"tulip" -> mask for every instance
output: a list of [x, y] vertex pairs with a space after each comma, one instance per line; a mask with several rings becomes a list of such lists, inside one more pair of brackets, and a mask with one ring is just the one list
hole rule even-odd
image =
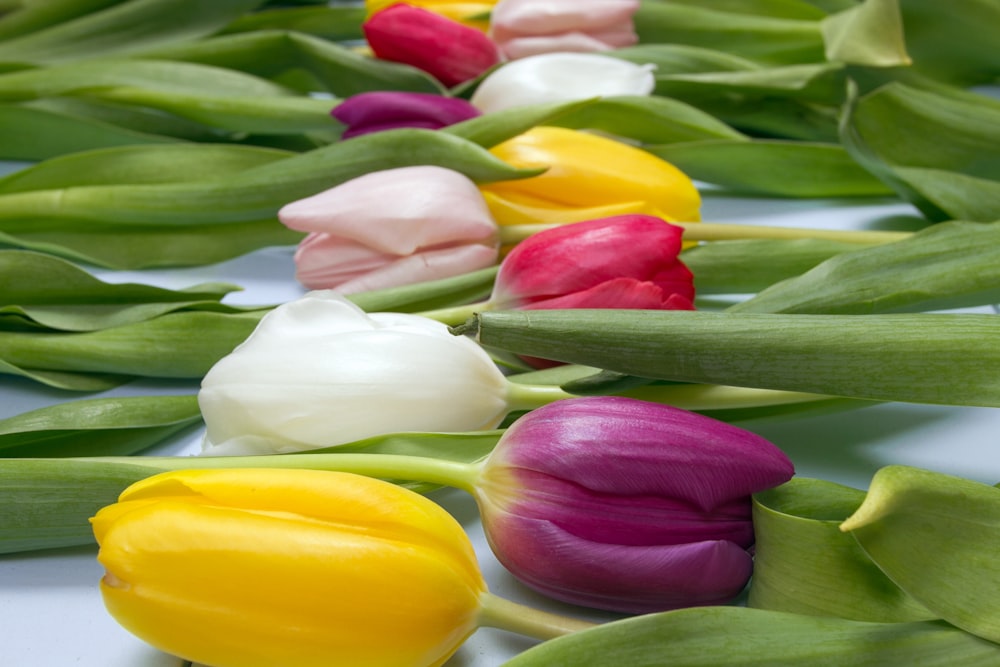
[[390, 129], [405, 128], [439, 129], [480, 115], [479, 110], [463, 99], [425, 93], [394, 91], [371, 91], [352, 96], [339, 103], [330, 114], [347, 127], [341, 135], [342, 139]]
[[427, 72], [449, 87], [477, 77], [499, 61], [499, 54], [493, 41], [480, 31], [430, 11], [406, 4], [395, 4], [374, 14], [363, 23], [362, 28], [369, 45], [377, 58], [411, 65]]
[[[485, 32], [489, 25], [489, 15], [497, 0], [456, 1], [452, 0], [409, 0], [407, 4], [425, 9]], [[398, 4], [400, 0], [366, 0], [365, 5], [369, 16], [381, 10], [394, 4]]]
[[653, 215], [668, 221], [693, 221], [699, 218], [700, 196], [691, 179], [671, 164], [645, 151], [608, 138], [570, 129], [543, 126], [534, 128], [492, 148], [491, 153], [510, 164], [519, 167], [548, 167], [545, 172], [537, 176], [515, 180], [499, 181], [479, 186], [496, 221], [501, 225], [574, 222], [630, 213]]
[[488, 540], [499, 561], [524, 583], [551, 597], [568, 602], [628, 613], [643, 613], [679, 607], [723, 603], [735, 597], [747, 583], [752, 567], [751, 494], [783, 483], [793, 476], [793, 465], [778, 448], [757, 435], [710, 418], [664, 405], [620, 397], [588, 397], [560, 401], [530, 412], [509, 427], [481, 470], [476, 491]]
[[219, 667], [364, 665], [369, 666], [440, 666], [476, 627], [486, 588], [471, 545], [461, 526], [443, 509], [419, 495], [385, 482], [347, 473], [304, 470], [236, 469], [169, 472], [132, 485], [115, 504], [100, 510], [92, 521], [100, 549], [98, 559], [107, 571], [100, 585], [106, 608], [126, 629], [159, 649], [189, 660]]
[[351, 442], [379, 434], [414, 431], [474, 431], [495, 428], [510, 409], [508, 381], [485, 352], [470, 339], [452, 335], [446, 325], [424, 317], [395, 313], [367, 313], [333, 291], [316, 291], [267, 313], [247, 340], [215, 364], [204, 377], [198, 399], [207, 428], [204, 450], [206, 454], [219, 455], [297, 451]]
[[480, 83], [471, 97], [471, 103], [485, 113], [526, 105], [589, 99], [596, 97], [621, 96], [647, 96], [654, 90], [655, 82], [651, 65], [640, 65], [623, 60], [597, 54], [560, 52], [538, 54], [507, 62], [486, 76]]
[[537, 233], [516, 245], [501, 264], [490, 301], [493, 309], [624, 308], [672, 310], [692, 310], [694, 295], [693, 275], [679, 259], [683, 230], [656, 217], [645, 215], [624, 215], [560, 226]]
[[505, 57], [512, 60], [542, 53], [600, 51], [631, 46], [638, 42], [633, 18], [640, 4], [637, 0], [500, 0], [492, 10], [490, 22], [490, 34]]
[[311, 232], [300, 244], [295, 255], [298, 281], [310, 289], [334, 288], [345, 294], [438, 279], [466, 273], [493, 265], [498, 257], [498, 230], [475, 184], [463, 174], [442, 167], [422, 165], [371, 172], [313, 196], [286, 205], [277, 213], [281, 222], [292, 229]]

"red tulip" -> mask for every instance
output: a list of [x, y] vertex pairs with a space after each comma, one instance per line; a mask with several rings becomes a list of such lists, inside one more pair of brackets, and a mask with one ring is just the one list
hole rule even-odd
[[645, 215], [623, 215], [559, 226], [536, 234], [519, 243], [502, 262], [491, 299], [492, 307], [498, 309], [618, 308], [631, 309], [692, 310], [694, 295], [693, 275], [678, 258], [683, 230], [656, 217]]
[[499, 62], [499, 53], [493, 41], [482, 32], [430, 11], [404, 4], [396, 4], [374, 14], [362, 25], [368, 44], [378, 58], [410, 65], [426, 71], [447, 86], [453, 86], [476, 77]]

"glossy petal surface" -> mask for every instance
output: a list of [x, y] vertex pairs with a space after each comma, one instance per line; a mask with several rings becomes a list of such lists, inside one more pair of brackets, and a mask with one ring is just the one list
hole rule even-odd
[[465, 100], [433, 94], [397, 91], [372, 91], [350, 96], [332, 110], [331, 115], [347, 127], [342, 135], [342, 139], [384, 130], [408, 127], [430, 129], [437, 129], [478, 116], [482, 112]]

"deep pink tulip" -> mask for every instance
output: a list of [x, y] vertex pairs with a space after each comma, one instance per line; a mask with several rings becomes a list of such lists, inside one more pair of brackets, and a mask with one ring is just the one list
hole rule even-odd
[[544, 53], [569, 52], [594, 52], [630, 46], [638, 42], [633, 18], [640, 4], [638, 0], [500, 0], [491, 13], [490, 34], [508, 60]]
[[631, 309], [693, 310], [694, 289], [692, 273], [678, 258], [683, 230], [657, 217], [636, 214], [611, 217], [564, 225], [535, 234], [515, 246], [502, 262], [491, 299], [494, 309], [622, 308]]
[[331, 115], [347, 127], [342, 134], [343, 139], [370, 133], [399, 128], [439, 129], [481, 115], [477, 108], [464, 99], [426, 93], [391, 91], [374, 91], [354, 95], [344, 100], [332, 110]]
[[289, 228], [310, 233], [300, 244], [295, 255], [296, 278], [309, 289], [335, 289], [344, 294], [398, 286], [463, 274], [495, 264], [498, 253], [498, 230], [475, 184], [461, 173], [432, 165], [419, 165], [368, 173], [313, 196], [286, 205], [278, 212], [279, 220]]
[[499, 51], [493, 41], [482, 32], [436, 13], [417, 7], [401, 3], [386, 8], [372, 15], [361, 27], [371, 49], [377, 58], [411, 65], [427, 72], [449, 87], [474, 78], [500, 61]]
[[781, 450], [760, 436], [714, 419], [661, 404], [620, 397], [569, 398], [532, 411], [509, 427], [486, 463], [477, 489], [486, 535], [499, 561], [523, 583], [555, 599], [596, 608], [632, 613], [644, 613], [682, 607], [725, 603], [740, 593], [751, 575], [753, 534], [750, 494], [785, 483], [794, 473], [793, 465]]

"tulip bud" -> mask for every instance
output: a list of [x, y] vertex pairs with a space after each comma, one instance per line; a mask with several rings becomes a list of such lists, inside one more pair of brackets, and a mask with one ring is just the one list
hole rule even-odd
[[220, 667], [361, 665], [429, 667], [442, 664], [475, 628], [486, 589], [473, 549], [461, 526], [445, 511], [424, 497], [383, 481], [347, 473], [289, 469], [230, 469], [168, 472], [134, 484], [121, 495], [118, 504], [101, 509], [91, 522], [100, 547], [98, 559], [107, 571], [100, 586], [107, 609], [127, 630], [158, 648], [187, 660]]
[[534, 128], [492, 148], [491, 153], [513, 166], [530, 168], [547, 167], [545, 173], [527, 178], [494, 182], [478, 186], [499, 225], [574, 222], [631, 213], [652, 215], [668, 221], [693, 221], [699, 218], [700, 196], [691, 179], [673, 165], [643, 150], [608, 138], [570, 129], [544, 126]]
[[[488, 29], [489, 22], [489, 16], [497, 0], [408, 0], [407, 4], [430, 11], [484, 32]], [[368, 16], [394, 4], [399, 4], [399, 0], [364, 0]]]
[[315, 291], [269, 312], [246, 341], [208, 370], [197, 398], [207, 427], [205, 450], [210, 455], [256, 454], [303, 450], [342, 444], [385, 433], [420, 431], [474, 431], [494, 428], [508, 412], [507, 381], [488, 355], [471, 339], [452, 335], [446, 325], [420, 316], [395, 313], [367, 313], [333, 291]]
[[638, 42], [633, 17], [639, 6], [638, 0], [502, 0], [492, 9], [489, 32], [505, 57], [512, 60], [542, 53], [569, 52], [592, 52], [631, 46]]
[[477, 495], [489, 543], [500, 562], [528, 586], [562, 601], [622, 612], [643, 613], [679, 607], [723, 603], [737, 596], [749, 579], [752, 567], [751, 494], [783, 483], [793, 476], [793, 465], [779, 449], [761, 437], [725, 423], [665, 405], [616, 396], [564, 399], [526, 414], [509, 427], [482, 469]]
[[277, 213], [281, 222], [290, 228], [311, 233], [300, 243], [295, 256], [298, 280], [309, 289], [335, 288], [345, 294], [450, 277], [494, 265], [498, 255], [498, 230], [475, 184], [463, 174], [438, 166], [413, 166], [368, 173], [316, 195], [286, 205]]
[[485, 77], [471, 97], [471, 103], [485, 113], [526, 105], [561, 102], [611, 96], [647, 96], [654, 90], [655, 82], [651, 65], [640, 65], [619, 59], [597, 54], [560, 52], [534, 55], [506, 63]]
[[672, 310], [692, 310], [695, 291], [692, 274], [679, 259], [683, 229], [652, 216], [642, 215], [624, 215], [560, 226], [537, 233], [520, 242], [503, 260], [494, 285], [490, 306], [499, 309], [616, 308]]
[[348, 128], [341, 134], [342, 139], [385, 130], [401, 128], [439, 129], [478, 116], [481, 112], [468, 102], [462, 99], [427, 93], [392, 91], [371, 91], [352, 96], [339, 103], [330, 114]]
[[499, 54], [493, 41], [480, 31], [430, 11], [405, 4], [395, 4], [374, 14], [363, 23], [362, 28], [372, 52], [380, 59], [403, 63], [422, 69], [449, 87], [477, 77], [499, 61]]

